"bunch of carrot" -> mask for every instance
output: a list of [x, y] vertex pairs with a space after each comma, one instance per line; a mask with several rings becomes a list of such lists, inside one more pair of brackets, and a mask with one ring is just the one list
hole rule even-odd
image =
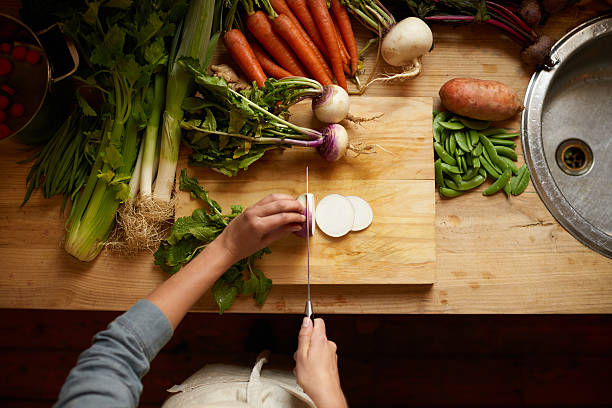
[[245, 19], [246, 27], [254, 39], [248, 40], [240, 30], [236, 28], [227, 30], [223, 37], [224, 43], [233, 58], [250, 81], [255, 81], [261, 88], [268, 76], [278, 79], [290, 76], [301, 76], [313, 78], [323, 85], [330, 85], [335, 77], [337, 84], [347, 90], [346, 76], [356, 76], [359, 60], [358, 49], [348, 13], [339, 0], [331, 0], [329, 10], [326, 0], [240, 0], [246, 13]]

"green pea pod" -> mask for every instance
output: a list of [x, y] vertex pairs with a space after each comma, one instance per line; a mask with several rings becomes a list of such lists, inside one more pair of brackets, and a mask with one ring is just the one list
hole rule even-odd
[[454, 155], [456, 150], [456, 139], [455, 134], [451, 134], [450, 138], [449, 153], [452, 155]]
[[517, 155], [514, 149], [504, 146], [495, 146], [496, 153], [499, 155], [507, 157], [514, 161], [517, 161]]
[[459, 120], [462, 124], [471, 129], [478, 130], [482, 130], [486, 129], [490, 126], [490, 122], [486, 121], [477, 120], [466, 118], [460, 117]]
[[483, 147], [481, 143], [478, 143], [474, 149], [472, 150], [472, 154], [477, 157], [481, 155], [483, 151]]
[[456, 155], [455, 157], [457, 161], [457, 166], [461, 172], [463, 172], [462, 159], [461, 155]]
[[470, 190], [477, 187], [483, 183], [486, 179], [487, 178], [480, 175], [476, 175], [476, 176], [466, 181], [462, 181], [458, 183], [457, 184], [458, 189], [462, 191], [465, 191]]
[[458, 131], [454, 133], [454, 134], [456, 142], [460, 149], [461, 149], [465, 152], [467, 152], [471, 151], [471, 149], [466, 139], [466, 135], [464, 132]]
[[509, 147], [513, 149], [516, 148], [516, 144], [511, 140], [507, 139], [503, 139], [489, 138], [493, 145], [496, 146], [505, 146]]
[[516, 133], [495, 133], [497, 134], [485, 135], [488, 136], [489, 138], [502, 139], [512, 139], [517, 137], [521, 135], [520, 134], [519, 132], [514, 132]]
[[478, 173], [482, 176], [486, 178], [487, 177], [487, 173], [485, 169], [482, 167], [481, 167], [478, 169]]
[[461, 174], [462, 173], [460, 169], [456, 166], [453, 166], [443, 162], [442, 164], [441, 162], [442, 171], [447, 174], [451, 174], [452, 173], [457, 174]]
[[481, 167], [481, 163], [479, 158], [478, 157], [474, 157], [472, 161], [472, 166], [477, 169], [479, 169]]
[[481, 169], [484, 168], [489, 175], [494, 178], [497, 179], [499, 178], [501, 174], [497, 171], [489, 161], [483, 155], [480, 159], [480, 162], [482, 166]]
[[526, 188], [529, 182], [530, 177], [530, 173], [525, 163], [519, 170], [519, 174], [515, 177], [517, 180], [511, 188], [512, 195], [520, 195]]
[[455, 159], [450, 155], [446, 152], [440, 144], [436, 142], [434, 142], [434, 148], [439, 157], [446, 163], [453, 166], [457, 164]]
[[453, 180], [446, 178], [444, 178], [444, 182], [447, 187], [453, 189], [453, 190], [457, 190], [459, 189], [457, 185]]
[[440, 143], [441, 139], [441, 128], [434, 123], [433, 128], [433, 135], [434, 141]]
[[433, 125], [433, 132], [434, 140], [439, 143], [441, 139], [441, 136], [442, 128], [439, 124], [440, 121], [444, 121], [446, 118], [446, 113], [444, 112], [439, 112], [434, 114]]
[[445, 140], [444, 145], [443, 145], [446, 152], [450, 152], [450, 140], [452, 136], [452, 134], [449, 134], [447, 138]]
[[438, 187], [443, 186], [443, 176], [441, 163], [441, 159], [437, 159], [439, 160], [436, 160], [434, 165], [435, 173], [435, 185]]
[[507, 196], [508, 197], [510, 197], [511, 193], [511, 184], [509, 181], [503, 188], [503, 190]]
[[488, 128], [490, 129], [481, 130], [480, 133], [486, 136], [489, 136], [495, 134], [504, 134], [508, 132], [505, 129], [501, 128]]
[[479, 136], [477, 131], [473, 130], [469, 130], [470, 144], [471, 142], [472, 147], [476, 146], [479, 141]]
[[441, 139], [439, 143], [443, 146], [444, 146], [449, 136], [449, 132], [447, 129], [441, 128], [440, 135]]
[[440, 125], [448, 129], [453, 130], [460, 130], [464, 128], [465, 127], [462, 123], [458, 122], [445, 121], [442, 121], [441, 120]]
[[506, 168], [500, 177], [483, 192], [483, 195], [491, 195], [497, 192], [503, 188], [509, 181], [512, 173], [510, 169], [511, 168]]
[[518, 169], [513, 161], [506, 157], [500, 156], [500, 159], [505, 162], [507, 166], [509, 166], [514, 176], [517, 176], [518, 174]]
[[458, 185], [463, 181], [460, 175], [458, 174], [449, 174], [450, 177], [453, 181], [455, 183]]
[[463, 180], [469, 180], [471, 179], [478, 174], [478, 168], [472, 167], [474, 168], [469, 169], [461, 178]]
[[[483, 150], [483, 154], [480, 156], [481, 160], [482, 161], [486, 161], [489, 165], [495, 169], [497, 173], [501, 174], [503, 171], [500, 167], [494, 164], [490, 158], [486, 150]], [[505, 167], [505, 162], [504, 164], [504, 169]]]
[[444, 187], [440, 187], [439, 190], [440, 195], [447, 198], [453, 198], [463, 194], [463, 192], [448, 188]]
[[487, 157], [493, 165], [495, 165], [500, 174], [506, 166], [505, 162], [500, 159], [499, 158], [496, 148], [486, 136], [480, 134], [479, 137], [482, 144], [486, 153], [485, 157]]

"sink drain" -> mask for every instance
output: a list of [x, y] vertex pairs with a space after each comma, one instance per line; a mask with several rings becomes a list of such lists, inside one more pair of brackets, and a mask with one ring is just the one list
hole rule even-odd
[[570, 139], [563, 142], [558, 146], [556, 154], [557, 163], [563, 172], [569, 175], [576, 176], [582, 175], [588, 172], [591, 168], [593, 164], [593, 155], [589, 146], [581, 140], [577, 139]]

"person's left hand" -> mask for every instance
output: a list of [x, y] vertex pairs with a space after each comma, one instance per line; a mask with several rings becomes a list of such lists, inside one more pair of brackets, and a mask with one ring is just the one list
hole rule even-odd
[[302, 205], [290, 195], [282, 194], [271, 194], [249, 207], [229, 223], [218, 239], [231, 255], [235, 261], [245, 258], [267, 246], [288, 232], [294, 232], [301, 229], [301, 223], [305, 222]]

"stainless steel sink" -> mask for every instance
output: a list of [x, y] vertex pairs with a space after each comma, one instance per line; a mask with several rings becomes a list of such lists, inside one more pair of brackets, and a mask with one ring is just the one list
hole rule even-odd
[[532, 77], [525, 96], [525, 110], [522, 115], [521, 132], [523, 148], [534, 186], [550, 212], [566, 230], [585, 245], [612, 259], [612, 14], [607, 14], [593, 19], [577, 27], [557, 42], [552, 48], [549, 63]]

